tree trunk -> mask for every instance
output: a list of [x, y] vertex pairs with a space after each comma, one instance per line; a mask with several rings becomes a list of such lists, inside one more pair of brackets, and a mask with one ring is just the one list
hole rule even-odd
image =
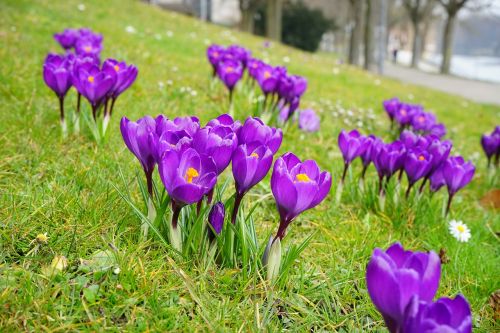
[[354, 25], [351, 31], [350, 41], [349, 48], [349, 55], [348, 59], [349, 63], [354, 65], [358, 65], [359, 59], [359, 49], [362, 37], [362, 26], [363, 4], [363, 0], [353, 0], [352, 5]]
[[371, 68], [373, 61], [373, 31], [372, 8], [372, 0], [366, 0], [365, 22], [364, 37], [364, 67], [367, 71]]
[[445, 27], [443, 38], [442, 50], [442, 54], [441, 73], [446, 74], [450, 73], [450, 68], [453, 48], [452, 47], [454, 32], [456, 13], [448, 13], [448, 15]]
[[255, 11], [251, 8], [246, 10], [242, 10], [242, 17], [240, 25], [240, 29], [245, 32], [252, 33], [253, 33], [254, 29], [254, 19]]
[[282, 16], [282, 0], [267, 0], [266, 24], [266, 34], [269, 38], [277, 41], [281, 40]]
[[412, 50], [412, 54], [411, 67], [416, 68], [418, 67], [420, 53], [421, 39], [421, 33], [419, 27], [419, 23], [415, 21], [412, 21], [412, 25], [414, 33], [413, 40]]

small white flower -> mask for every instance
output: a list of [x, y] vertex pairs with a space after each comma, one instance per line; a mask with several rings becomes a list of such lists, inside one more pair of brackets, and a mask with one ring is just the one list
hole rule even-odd
[[377, 78], [374, 82], [374, 84], [378, 86], [379, 85], [381, 84], [381, 81], [378, 79]]
[[157, 40], [161, 40], [162, 38], [162, 36], [161, 35], [157, 33], [157, 34], [154, 35], [154, 38]]
[[167, 79], [166, 84], [170, 86], [173, 85], [173, 81], [172, 80], [168, 80]]
[[174, 66], [173, 65], [172, 70], [173, 72], [177, 72], [178, 71], [178, 67]]
[[333, 73], [334, 75], [338, 75], [340, 73], [340, 69], [338, 67], [334, 67], [336, 68], [333, 68]]
[[126, 27], [125, 30], [127, 33], [131, 33], [132, 34], [136, 33], [136, 29], [132, 26], [131, 27], [130, 25]]
[[173, 37], [173, 32], [169, 30], [169, 31], [166, 32], [167, 37]]
[[283, 57], [283, 62], [288, 63], [290, 62], [290, 58], [288, 56], [284, 56], [286, 57]]
[[117, 275], [120, 274], [121, 270], [120, 267], [115, 267], [113, 270], [113, 274]]
[[85, 11], [86, 7], [86, 6], [82, 3], [78, 5], [77, 8], [79, 11]]
[[164, 83], [161, 81], [158, 82], [158, 86], [161, 90], [164, 86]]
[[461, 221], [451, 220], [449, 224], [449, 230], [452, 236], [461, 242], [468, 242], [471, 237], [471, 233], [469, 228]]
[[195, 97], [196, 95], [197, 97], [197, 91], [193, 90], [191, 92], [191, 96]]

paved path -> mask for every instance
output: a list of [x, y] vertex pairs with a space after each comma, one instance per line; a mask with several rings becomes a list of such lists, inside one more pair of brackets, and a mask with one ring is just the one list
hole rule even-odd
[[446, 75], [433, 74], [386, 62], [384, 70], [384, 75], [405, 82], [431, 88], [452, 94], [458, 95], [476, 102], [492, 104], [500, 106], [500, 84], [469, 80]]

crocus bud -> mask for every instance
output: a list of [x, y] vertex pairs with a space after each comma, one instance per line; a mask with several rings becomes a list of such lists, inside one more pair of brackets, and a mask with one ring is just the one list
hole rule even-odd
[[225, 215], [225, 208], [222, 202], [217, 202], [217, 203], [213, 205], [209, 213], [208, 220], [211, 226], [209, 230], [209, 238], [212, 240], [218, 235], [221, 233], [223, 227]]

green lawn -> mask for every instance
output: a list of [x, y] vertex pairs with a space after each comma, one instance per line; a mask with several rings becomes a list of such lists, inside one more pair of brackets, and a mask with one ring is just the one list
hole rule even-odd
[[[198, 331], [321, 331], [377, 331], [383, 327], [383, 320], [369, 300], [364, 279], [365, 268], [374, 247], [386, 247], [397, 239], [410, 249], [446, 251], [449, 261], [444, 267], [438, 296], [451, 296], [462, 292], [472, 304], [476, 332], [490, 332], [499, 326], [488, 303], [489, 294], [500, 288], [499, 242], [500, 214], [480, 208], [478, 201], [487, 192], [500, 184], [487, 179], [486, 164], [478, 143], [480, 134], [492, 130], [500, 115], [499, 107], [476, 104], [457, 97], [385, 79], [342, 64], [330, 55], [313, 55], [275, 44], [269, 50], [262, 47], [263, 40], [158, 9], [133, 0], [86, 1], [83, 13], [76, 8], [81, 1], [5, 0], [0, 3], [0, 258], [0, 331]], [[255, 277], [244, 278], [238, 269], [205, 269], [189, 258], [181, 258], [155, 239], [139, 242], [140, 222], [132, 210], [121, 198], [113, 186], [126, 190], [120, 171], [129, 183], [128, 189], [139, 202], [140, 192], [134, 177], [141, 170], [137, 161], [124, 145], [119, 129], [119, 119], [124, 115], [134, 120], [144, 115], [197, 115], [203, 123], [227, 110], [225, 93], [220, 84], [209, 90], [210, 69], [205, 57], [205, 48], [210, 41], [224, 44], [239, 43], [253, 50], [254, 54], [277, 65], [289, 56], [289, 71], [308, 77], [309, 88], [303, 99], [303, 106], [316, 109], [323, 120], [319, 134], [306, 134], [291, 126], [285, 129], [281, 153], [292, 151], [302, 158], [315, 159], [334, 176], [333, 192], [320, 206], [300, 216], [291, 226], [287, 240], [296, 244], [315, 231], [313, 240], [297, 262], [284, 289], [273, 289]], [[428, 201], [428, 195], [417, 205], [402, 204], [395, 208], [389, 203], [385, 214], [373, 209], [373, 197], [362, 197], [356, 190], [359, 164], [353, 168], [340, 205], [335, 205], [334, 192], [343, 164], [336, 142], [340, 128], [352, 129], [361, 121], [365, 134], [372, 132], [388, 139], [388, 121], [381, 107], [382, 100], [394, 96], [422, 104], [446, 124], [455, 152], [476, 162], [477, 170], [473, 183], [456, 196], [451, 218], [463, 220], [473, 231], [469, 243], [458, 243], [447, 231], [447, 221], [439, 215], [443, 192]], [[140, 68], [136, 84], [118, 100], [106, 143], [97, 147], [87, 129], [80, 135], [61, 140], [56, 99], [42, 81], [42, 63], [47, 52], [62, 52], [51, 35], [66, 28], [87, 26], [104, 35], [104, 57], [123, 59]], [[262, 241], [271, 230], [276, 230], [279, 218], [271, 195], [268, 177], [247, 196], [244, 205], [259, 202], [254, 218]], [[109, 250], [109, 242], [117, 248], [120, 273], [84, 274], [76, 270], [80, 258], [89, 259], [97, 250]], [[70, 265], [64, 274], [54, 277], [43, 275], [43, 267], [49, 264], [55, 255], [66, 255]], [[243, 94], [236, 92], [236, 117], [244, 120], [254, 107]], [[40, 233], [48, 233], [48, 244], [29, 254], [35, 245], [30, 242]], [[72, 90], [66, 104], [70, 110], [76, 102], [75, 94]], [[197, 92], [196, 96], [183, 92], [188, 86]], [[375, 172], [371, 167], [369, 179], [375, 183]], [[136, 29], [136, 33], [125, 32], [128, 25]]]

